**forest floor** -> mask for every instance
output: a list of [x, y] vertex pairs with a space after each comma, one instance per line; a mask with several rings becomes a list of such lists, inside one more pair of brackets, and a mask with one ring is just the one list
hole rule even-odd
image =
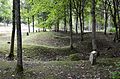
[[[105, 35], [102, 33], [97, 33], [97, 50], [100, 54], [100, 55], [97, 59], [97, 64], [93, 66], [89, 64], [91, 63], [88, 61], [91, 50], [92, 52], [91, 33], [88, 33], [90, 32], [84, 34], [84, 39], [81, 43], [80, 38], [80, 34], [74, 34], [73, 37], [73, 42], [74, 49], [72, 50], [70, 50], [69, 45], [70, 39], [69, 33], [59, 32], [41, 32], [39, 33], [30, 33], [30, 36], [26, 36], [26, 33], [23, 34], [23, 56], [24, 68], [24, 72], [21, 79], [109, 79], [113, 78], [115, 79], [120, 78], [120, 43], [115, 43], [113, 42], [114, 34], [111, 34]], [[7, 43], [10, 41], [10, 35], [6, 34], [0, 34], [0, 79], [16, 79], [17, 77], [15, 74], [16, 61], [16, 57], [15, 56], [15, 61], [8, 61], [6, 60], [6, 56], [8, 56], [9, 52], [10, 44]], [[15, 47], [15, 53], [16, 51], [16, 46]], [[16, 41], [15, 44], [16, 45]]]

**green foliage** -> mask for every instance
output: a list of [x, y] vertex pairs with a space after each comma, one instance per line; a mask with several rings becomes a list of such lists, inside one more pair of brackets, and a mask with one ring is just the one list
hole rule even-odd
[[116, 32], [115, 28], [112, 28], [108, 31], [111, 32]]
[[72, 61], [76, 61], [80, 60], [79, 55], [80, 54], [71, 54], [70, 56], [69, 54], [69, 59]]
[[[116, 72], [112, 72], [112, 79], [120, 79], [120, 72], [114, 71]], [[119, 70], [120, 68], [120, 62], [118, 63], [116, 63], [116, 65], [118, 68]]]
[[112, 75], [112, 79], [120, 79], [120, 72], [113, 72]]
[[0, 0], [0, 18], [1, 16], [4, 20], [4, 22], [10, 21], [12, 12], [11, 9], [11, 7], [10, 0]]

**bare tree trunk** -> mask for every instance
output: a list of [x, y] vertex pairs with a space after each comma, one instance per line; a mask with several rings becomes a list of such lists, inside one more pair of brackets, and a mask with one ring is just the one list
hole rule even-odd
[[83, 40], [83, 31], [82, 22], [81, 13], [79, 13], [80, 24], [80, 28], [81, 34], [80, 32], [81, 40], [82, 42]]
[[34, 15], [32, 16], [33, 26], [33, 34], [34, 32]]
[[116, 1], [117, 11], [118, 21], [119, 33], [119, 43], [120, 41], [120, 21], [119, 8], [120, 2], [117, 0]]
[[116, 28], [116, 32], [114, 40], [115, 43], [117, 39], [118, 41], [118, 30], [116, 18], [117, 12], [116, 6], [116, 2], [117, 1], [113, 0], [113, 5], [114, 11], [114, 15], [113, 19], [114, 25]]
[[92, 0], [92, 13], [91, 11], [92, 15], [92, 46], [93, 50], [96, 50], [97, 49], [96, 42], [96, 24], [95, 11], [96, 4], [95, 0]]
[[83, 34], [84, 32], [84, 10], [82, 10], [82, 20], [83, 30]]
[[28, 31], [30, 34], [30, 25], [29, 16], [28, 19]]
[[64, 8], [64, 32], [67, 32], [66, 20], [66, 5]]
[[69, 4], [70, 2], [69, 6], [70, 4], [70, 47], [72, 51], [73, 48], [73, 42], [72, 29], [72, 1], [70, 0]]
[[21, 22], [20, 18], [21, 20], [20, 11], [20, 0], [15, 0], [16, 8], [15, 12], [16, 16], [16, 18], [14, 19], [16, 19], [17, 33], [17, 65], [16, 69], [17, 73], [19, 73], [23, 71], [23, 67], [22, 56], [22, 40], [21, 27]]
[[104, 33], [106, 36], [106, 33], [108, 25], [108, 14], [107, 5], [107, 1], [105, 0], [105, 28]]
[[[30, 19], [28, 15], [28, 31], [30, 34]], [[28, 14], [29, 12], [29, 7], [27, 10]]]
[[78, 34], [78, 13], [76, 16], [76, 34]]
[[56, 32], [59, 32], [59, 20], [57, 20], [56, 27]]
[[81, 41], [83, 41], [83, 30], [82, 19], [81, 8], [82, 8], [81, 4], [82, 2], [80, 0], [80, 4], [79, 13], [80, 24], [80, 28], [81, 34], [80, 32], [81, 36]]
[[12, 15], [13, 13], [12, 18], [12, 20], [13, 24], [12, 22], [13, 27], [12, 30], [11, 43], [9, 56], [7, 57], [9, 61], [10, 60], [14, 60], [14, 46], [15, 34], [15, 0], [13, 0], [13, 8]]

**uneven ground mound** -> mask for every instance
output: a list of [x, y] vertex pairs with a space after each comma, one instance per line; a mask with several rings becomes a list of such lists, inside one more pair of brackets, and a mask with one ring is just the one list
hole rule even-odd
[[[109, 79], [113, 77], [115, 79], [116, 79], [115, 75], [119, 76], [119, 73], [117, 72], [120, 72], [119, 67], [120, 62], [119, 64], [120, 57], [119, 59], [120, 44], [118, 43], [114, 43], [111, 39], [115, 36], [113, 35], [108, 35], [106, 36], [102, 33], [97, 33], [97, 39], [96, 43], [97, 43], [98, 52], [100, 52], [100, 56], [97, 60], [97, 65], [91, 66], [88, 60], [90, 52], [92, 51], [91, 34], [92, 33], [85, 33], [84, 35], [84, 39], [81, 43], [80, 38], [80, 34], [75, 34], [73, 35], [74, 49], [72, 50], [70, 50], [69, 45], [69, 39], [70, 37], [68, 33], [56, 32], [42, 32], [40, 33], [31, 33], [30, 36], [26, 36], [26, 34], [23, 35], [23, 54], [24, 70], [24, 74], [23, 74], [21, 79]], [[3, 40], [10, 37], [5, 36], [3, 38], [1, 34], [0, 39], [1, 44], [0, 47], [0, 79], [16, 79], [17, 77], [15, 74], [16, 61], [6, 61], [5, 58], [7, 53], [8, 56], [9, 50], [9, 45], [6, 43], [11, 40], [7, 39], [8, 40]], [[71, 61], [70, 57], [71, 57], [75, 58], [76, 56], [79, 57], [77, 61]], [[15, 50], [16, 52], [16, 47]]]
[[[82, 60], [86, 60], [86, 59], [88, 60], [90, 52], [92, 51], [91, 34], [92, 33], [85, 33], [84, 35], [84, 39], [81, 43], [80, 38], [80, 34], [74, 34], [73, 36], [73, 40], [74, 50], [71, 51], [69, 47], [69, 39], [70, 37], [68, 33], [64, 33], [60, 32], [56, 33], [57, 32], [43, 32], [41, 33], [31, 34], [31, 36], [25, 38], [23, 44], [27, 46], [24, 46], [24, 51], [27, 56], [31, 58], [45, 61], [56, 60], [63, 60], [68, 58], [70, 54], [79, 54], [79, 58]], [[114, 38], [114, 35], [107, 35], [107, 36], [102, 33], [97, 33], [97, 41], [96, 39], [97, 47], [99, 49], [97, 49], [100, 54], [101, 57], [106, 57], [104, 58], [108, 57], [109, 58], [114, 57], [118, 57], [120, 56], [119, 53], [120, 51], [118, 47], [116, 46], [120, 46], [119, 43], [114, 43], [112, 39]], [[33, 54], [33, 56], [31, 56], [29, 55]]]

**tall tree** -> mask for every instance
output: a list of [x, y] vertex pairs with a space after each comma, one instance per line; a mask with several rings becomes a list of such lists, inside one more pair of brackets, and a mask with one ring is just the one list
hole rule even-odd
[[34, 14], [32, 17], [33, 29], [33, 33], [34, 31]]
[[64, 7], [64, 32], [67, 32], [66, 20], [66, 15], [67, 17], [66, 12], [66, 4]]
[[105, 28], [104, 33], [106, 36], [106, 33], [108, 25], [108, 9], [107, 4], [107, 0], [105, 0], [104, 4], [105, 3], [104, 7], [105, 9]]
[[115, 43], [118, 39], [118, 35], [119, 37], [118, 32], [117, 19], [117, 8], [116, 4], [117, 4], [116, 0], [111, 0], [113, 1], [109, 0], [108, 1], [108, 6], [110, 7], [110, 11], [112, 18], [114, 26], [116, 31], [114, 39], [114, 41]]
[[21, 27], [21, 22], [20, 18], [21, 20], [20, 11], [20, 0], [15, 0], [16, 8], [15, 12], [16, 16], [15, 14], [16, 17], [15, 17], [17, 29], [17, 65], [16, 70], [18, 73], [23, 71], [23, 67], [22, 56], [22, 40]]
[[13, 13], [12, 18], [12, 23], [13, 25], [11, 38], [11, 43], [9, 56], [7, 57], [9, 61], [10, 60], [14, 60], [14, 46], [15, 34], [15, 0], [13, 0], [13, 6], [12, 15]]
[[[30, 19], [28, 15], [28, 31], [30, 34]], [[29, 10], [30, 10], [28, 5], [27, 12], [29, 15]]]
[[73, 49], [73, 42], [72, 29], [72, 1], [70, 0], [69, 4], [70, 8], [70, 48]]
[[92, 46], [93, 50], [96, 50], [97, 49], [96, 42], [96, 23], [95, 12], [96, 4], [95, 0], [92, 0], [92, 7], [91, 11], [92, 17]]

